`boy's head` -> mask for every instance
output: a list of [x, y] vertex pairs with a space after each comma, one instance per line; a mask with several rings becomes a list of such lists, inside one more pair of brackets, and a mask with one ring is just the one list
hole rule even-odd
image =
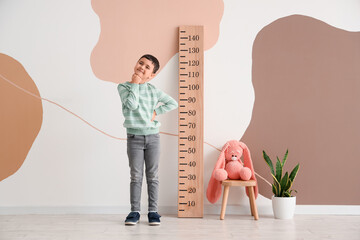
[[151, 61], [152, 62], [154, 67], [153, 71], [154, 75], [159, 69], [160, 65], [158, 59], [152, 55], [148, 54], [144, 55], [138, 60], [140, 60], [141, 58], [145, 58]]
[[152, 79], [156, 74], [160, 66], [159, 62], [157, 58], [149, 54], [147, 54], [140, 57], [134, 68], [134, 72], [144, 81], [142, 82], [146, 82]]

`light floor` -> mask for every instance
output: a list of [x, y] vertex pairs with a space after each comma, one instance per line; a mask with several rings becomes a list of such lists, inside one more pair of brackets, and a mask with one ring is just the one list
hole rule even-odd
[[149, 239], [153, 240], [164, 239], [168, 240], [177, 239], [186, 239], [190, 240], [201, 239], [215, 239], [219, 240], [230, 239], [284, 239], [288, 240], [293, 239], [333, 239], [360, 240], [360, 216], [307, 215], [297, 215], [291, 220], [277, 220], [270, 216], [260, 216], [259, 221], [254, 221], [251, 216], [237, 215], [226, 215], [224, 220], [219, 220], [219, 215], [207, 215], [203, 218], [178, 218], [174, 215], [163, 215], [161, 226], [149, 226], [147, 223], [147, 214], [142, 214], [140, 223], [135, 226], [125, 226], [123, 222], [126, 215], [8, 215], [0, 215], [0, 240], [22, 239], [47, 240], [67, 240], [80, 239], [84, 240], [121, 239]]

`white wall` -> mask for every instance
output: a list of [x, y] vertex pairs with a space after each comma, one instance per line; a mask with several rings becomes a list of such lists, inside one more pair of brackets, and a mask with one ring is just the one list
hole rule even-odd
[[[66, 107], [106, 132], [119, 137], [125, 137], [125, 130], [122, 126], [123, 120], [120, 101], [115, 84], [97, 79], [92, 72], [90, 65], [90, 54], [98, 39], [100, 27], [97, 15], [92, 10], [90, 0], [72, 1], [39, 0], [35, 1], [15, 0], [1, 0], [0, 5], [0, 51], [18, 60], [25, 68], [35, 82], [41, 95]], [[94, 130], [73, 116], [53, 105], [43, 101], [43, 122], [40, 132], [31, 149], [23, 165], [15, 174], [0, 182], [0, 211], [10, 207], [29, 207], [41, 211], [36, 207], [61, 207], [61, 209], [82, 209], [86, 212], [93, 207], [112, 210], [126, 213], [129, 209], [129, 172], [126, 151], [126, 142], [110, 138]], [[320, 0], [316, 1], [308, 0], [299, 1], [279, 0], [275, 1], [259, 0], [250, 1], [224, 0], [225, 6], [218, 43], [205, 53], [205, 113], [204, 118], [205, 140], [219, 148], [229, 139], [240, 139], [250, 121], [254, 98], [253, 88], [251, 82], [251, 64], [252, 44], [258, 32], [266, 25], [279, 18], [294, 14], [301, 14], [321, 20], [335, 27], [350, 31], [360, 31], [360, 0]], [[177, 204], [177, 138], [162, 135], [162, 152], [160, 168], [160, 209], [174, 211]], [[157, 86], [177, 99], [177, 56], [176, 54], [153, 82]], [[205, 189], [219, 152], [205, 144], [204, 148], [205, 164]], [[177, 110], [159, 117], [164, 132], [177, 133]], [[248, 202], [242, 190], [235, 190], [230, 193], [229, 204], [247, 206]], [[260, 214], [271, 212], [270, 201], [259, 196], [258, 202]], [[220, 202], [214, 208], [205, 199], [206, 212], [218, 211]], [[146, 211], [146, 192], [144, 187], [142, 202]]]

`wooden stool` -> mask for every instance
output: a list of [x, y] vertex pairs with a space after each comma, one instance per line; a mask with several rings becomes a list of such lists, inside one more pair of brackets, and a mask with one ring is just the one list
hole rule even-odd
[[222, 204], [220, 219], [223, 220], [225, 216], [226, 207], [227, 203], [229, 190], [231, 186], [242, 186], [247, 188], [249, 193], [249, 198], [251, 210], [251, 213], [255, 220], [258, 220], [258, 213], [255, 200], [254, 187], [255, 185], [256, 187], [256, 181], [254, 180], [243, 181], [241, 180], [224, 180], [222, 183], [223, 187], [224, 185], [224, 190]]

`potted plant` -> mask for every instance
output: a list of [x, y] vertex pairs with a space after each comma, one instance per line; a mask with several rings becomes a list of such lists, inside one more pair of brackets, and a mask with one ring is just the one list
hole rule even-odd
[[293, 218], [294, 213], [296, 204], [296, 196], [292, 196], [292, 191], [297, 192], [296, 190], [292, 190], [291, 188], [299, 169], [299, 165], [298, 163], [292, 171], [291, 170], [290, 176], [287, 171], [283, 176], [283, 168], [286, 162], [288, 155], [288, 150], [287, 150], [282, 161], [281, 162], [277, 156], [276, 166], [274, 170], [273, 164], [269, 156], [263, 150], [263, 158], [270, 168], [271, 174], [273, 179], [272, 190], [274, 194], [272, 198], [272, 202], [273, 210], [275, 218], [280, 219], [289, 219]]

